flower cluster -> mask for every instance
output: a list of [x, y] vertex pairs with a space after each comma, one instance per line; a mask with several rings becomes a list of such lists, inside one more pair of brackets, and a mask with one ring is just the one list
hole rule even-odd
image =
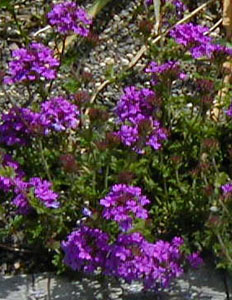
[[89, 27], [92, 23], [92, 19], [91, 18], [84, 9], [80, 8], [75, 2], [67, 1], [62, 3], [54, 5], [53, 9], [49, 12], [47, 16], [50, 24], [56, 27], [59, 32], [63, 34], [70, 34], [70, 32], [73, 32], [81, 36], [87, 36], [89, 32]]
[[56, 78], [57, 72], [56, 74], [56, 69], [59, 65], [59, 61], [53, 56], [53, 51], [47, 47], [42, 44], [38, 43], [32, 43], [26, 48], [21, 48], [13, 51], [11, 56], [15, 59], [9, 63], [9, 76], [4, 77], [4, 83], [10, 84], [28, 81], [35, 81], [40, 79], [41, 77], [47, 80], [51, 80]]
[[60, 204], [57, 200], [58, 196], [58, 194], [54, 192], [51, 188], [52, 184], [48, 181], [46, 180], [42, 180], [38, 177], [33, 177], [27, 182], [19, 178], [17, 178], [13, 180], [14, 188], [14, 192], [16, 195], [12, 201], [12, 205], [13, 203], [17, 208], [18, 213], [21, 214], [27, 214], [32, 211], [32, 208], [29, 202], [29, 200], [28, 195], [32, 188], [34, 197], [40, 201], [45, 207], [50, 208], [58, 208]]
[[145, 70], [146, 73], [151, 73], [152, 75], [152, 84], [155, 85], [158, 83], [163, 82], [172, 81], [178, 78], [181, 79], [185, 79], [186, 76], [187, 75], [181, 72], [179, 63], [175, 61], [169, 61], [163, 64], [159, 65], [155, 62], [153, 60]]
[[15, 161], [14, 161], [10, 155], [6, 154], [0, 154], [0, 164], [1, 168], [0, 169], [1, 173], [0, 178], [0, 189], [4, 191], [5, 192], [9, 192], [13, 185], [13, 181], [12, 178], [16, 177], [21, 179], [24, 175], [24, 173], [21, 169], [19, 164]]
[[[175, 6], [176, 14], [177, 18], [179, 19], [183, 18], [184, 14], [184, 12], [185, 12], [187, 8], [185, 4], [180, 0], [171, 0], [171, 3]], [[166, 0], [166, 2], [170, 2], [170, 0]]]
[[78, 118], [79, 116], [79, 109], [68, 101], [62, 97], [58, 97], [44, 102], [41, 106], [40, 112], [34, 112], [29, 109], [25, 108], [13, 108], [7, 113], [2, 115], [0, 123], [0, 143], [10, 146], [17, 144], [24, 145], [28, 144], [34, 134], [47, 134], [53, 131], [63, 131], [69, 128], [73, 129], [77, 127], [79, 122]]
[[[183, 263], [185, 256], [181, 249], [183, 242], [183, 238], [175, 237], [170, 243], [159, 239], [156, 243], [149, 243], [141, 233], [136, 232], [132, 233], [120, 234], [115, 241], [111, 243], [108, 235], [99, 229], [89, 227], [81, 224], [80, 228], [70, 234], [67, 238], [67, 240], [62, 242], [62, 248], [65, 253], [64, 262], [74, 270], [82, 270], [86, 272], [94, 272], [99, 266], [105, 275], [112, 276], [125, 279], [129, 283], [134, 280], [143, 282], [145, 288], [158, 290], [169, 286], [171, 280], [179, 276], [183, 273]], [[200, 258], [198, 253], [193, 253], [187, 257], [187, 261], [194, 267], [198, 267], [202, 263], [202, 259]]]
[[146, 219], [148, 217], [148, 213], [144, 206], [150, 203], [146, 196], [142, 195], [141, 190], [139, 187], [128, 186], [124, 184], [117, 184], [112, 187], [110, 193], [104, 198], [100, 200], [100, 204], [104, 207], [103, 213], [103, 217], [109, 220], [113, 220], [117, 222], [120, 226], [121, 230], [126, 231], [130, 230], [132, 227], [133, 219], [136, 218]]
[[124, 234], [119, 235], [115, 243], [111, 245], [109, 256], [106, 265], [106, 274], [125, 279], [129, 283], [133, 280], [142, 280], [145, 288], [148, 289], [156, 289], [168, 287], [172, 279], [180, 276], [183, 272], [181, 265], [182, 254], [180, 248], [183, 243], [183, 239], [175, 237], [170, 243], [162, 240], [160, 240], [155, 243], [150, 243], [144, 238], [142, 234], [135, 232], [136, 233]]
[[32, 177], [29, 181], [25, 181], [24, 178], [25, 174], [21, 169], [19, 164], [13, 160], [11, 156], [4, 153], [1, 157], [1, 163], [2, 167], [0, 170], [0, 189], [6, 192], [14, 191], [15, 195], [12, 201], [12, 204], [17, 207], [18, 213], [23, 214], [27, 214], [32, 211], [28, 196], [32, 189], [33, 192], [33, 196], [39, 200], [45, 207], [50, 208], [59, 208], [59, 202], [57, 201], [58, 195], [51, 189], [52, 185], [49, 181], [40, 179], [39, 177]]
[[27, 144], [30, 139], [33, 132], [33, 128], [37, 128], [39, 114], [31, 111], [30, 109], [24, 108], [20, 108], [14, 107], [7, 113], [2, 114], [0, 124], [0, 144], [5, 144], [11, 146], [17, 144], [23, 145]]
[[68, 235], [67, 240], [62, 242], [62, 248], [65, 253], [64, 262], [74, 270], [82, 270], [86, 272], [91, 272], [95, 271], [99, 267], [104, 268], [109, 250], [109, 236], [101, 230], [96, 228], [92, 228], [82, 225], [81, 224], [80, 228]]
[[231, 103], [228, 109], [225, 111], [228, 116], [231, 117], [232, 117], [232, 103]]
[[59, 131], [63, 131], [67, 129], [67, 128], [74, 129], [78, 126], [79, 121], [78, 120], [79, 115], [79, 111], [76, 105], [71, 104], [70, 102], [65, 99], [61, 97], [57, 97], [59, 98], [53, 98], [50, 100], [43, 103], [42, 102], [41, 108], [39, 120], [38, 120], [40, 125], [44, 128], [45, 128], [45, 134], [49, 133], [52, 130]]
[[232, 56], [232, 49], [225, 46], [220, 45], [216, 44], [213, 44], [211, 37], [206, 36], [206, 34], [209, 30], [208, 28], [199, 25], [195, 25], [191, 23], [182, 24], [175, 27], [169, 34], [175, 39], [177, 43], [189, 48], [191, 53], [194, 58], [199, 58], [203, 56], [206, 56], [210, 58], [217, 58], [224, 59], [227, 55]]
[[223, 190], [223, 195], [226, 196], [229, 194], [231, 195], [232, 191], [232, 183], [228, 183], [226, 184], [221, 186], [222, 192]]
[[143, 146], [150, 146], [156, 150], [160, 149], [162, 140], [167, 139], [167, 135], [164, 129], [160, 125], [158, 121], [154, 119], [156, 108], [155, 103], [156, 97], [154, 92], [150, 90], [145, 88], [140, 90], [133, 86], [125, 88], [124, 93], [120, 99], [117, 105], [116, 109], [116, 113], [119, 118], [119, 122], [125, 124], [121, 124], [121, 128], [116, 134], [126, 146], [130, 146], [135, 151], [139, 153], [144, 153]]

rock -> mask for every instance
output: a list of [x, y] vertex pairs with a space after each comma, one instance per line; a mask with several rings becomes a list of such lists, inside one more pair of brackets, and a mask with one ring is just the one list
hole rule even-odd
[[[94, 276], [84, 276], [75, 280], [71, 280], [65, 277], [59, 277], [49, 273], [30, 275], [6, 276], [0, 276], [0, 300], [56, 300], [90, 300], [97, 299], [101, 300], [105, 299], [124, 300], [183, 300], [187, 299], [191, 300], [225, 300], [226, 296], [223, 282], [221, 274], [208, 265], [206, 265], [198, 270], [191, 271], [180, 278], [173, 282], [170, 288], [162, 292], [157, 295], [152, 292], [143, 292], [143, 285], [138, 283], [127, 284], [111, 279], [101, 282]], [[228, 276], [227, 281], [232, 296], [232, 278]]]

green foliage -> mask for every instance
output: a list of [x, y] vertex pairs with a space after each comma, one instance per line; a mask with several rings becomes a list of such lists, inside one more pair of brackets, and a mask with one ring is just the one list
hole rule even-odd
[[[109, 111], [97, 100], [98, 105], [88, 102], [80, 105], [81, 117], [79, 128], [63, 133], [57, 133], [43, 138], [39, 137], [33, 138], [29, 146], [22, 148], [6, 148], [22, 166], [27, 179], [36, 176], [46, 179], [51, 176], [54, 189], [59, 193], [60, 209], [48, 209], [34, 196], [33, 189], [26, 195], [33, 210], [32, 215], [25, 216], [17, 215], [15, 208], [11, 203], [13, 193], [1, 196], [0, 215], [0, 241], [6, 236], [23, 231], [23, 240], [31, 246], [53, 253], [53, 263], [61, 273], [65, 270], [62, 260], [63, 256], [60, 244], [83, 218], [82, 209], [86, 206], [95, 211], [91, 225], [105, 229], [113, 237], [119, 231], [116, 223], [105, 224], [99, 216], [102, 209], [98, 201], [108, 193], [111, 185], [123, 182], [121, 174], [128, 171], [132, 175], [126, 183], [139, 186], [151, 201], [148, 220], [137, 221], [132, 231], [141, 232], [150, 242], [160, 238], [169, 239], [177, 235], [183, 235], [189, 243], [185, 246], [212, 251], [218, 260], [219, 267], [232, 269], [232, 198], [223, 199], [221, 187], [232, 179], [232, 153], [231, 149], [232, 137], [232, 124], [223, 113], [220, 122], [215, 122], [210, 115], [214, 100], [220, 100], [219, 107], [223, 112], [230, 102], [231, 91], [222, 99], [218, 99], [218, 93], [224, 86], [222, 80], [222, 67], [217, 61], [195, 60], [170, 38], [166, 37], [154, 46], [148, 39], [149, 50], [146, 59], [162, 63], [168, 60], [177, 60], [188, 78], [184, 80], [165, 78], [158, 84], [152, 87], [157, 94], [155, 116], [167, 130], [169, 135], [161, 150], [156, 152], [148, 147], [143, 155], [137, 153], [119, 143], [107, 143], [107, 133], [116, 131], [118, 127], [114, 112]], [[69, 75], [59, 86], [74, 103], [73, 95], [87, 85], [73, 75], [73, 66], [82, 57], [76, 48], [65, 56], [60, 71]], [[129, 81], [138, 86], [143, 85], [134, 72], [127, 69], [116, 75], [114, 65], [109, 65], [105, 71], [106, 79], [123, 87]], [[0, 176], [15, 178], [14, 169], [0, 165]], [[212, 91], [200, 91], [198, 80], [213, 81]], [[109, 0], [97, 0], [91, 10], [94, 16]], [[10, 9], [14, 1], [0, 0], [0, 8]], [[60, 157], [68, 154], [73, 157], [72, 163], [68, 165]], [[91, 117], [91, 110], [98, 110], [98, 114]], [[173, 11], [173, 5], [166, 5], [165, 9]], [[44, 100], [40, 89], [39, 101]], [[51, 40], [56, 39], [56, 34], [51, 34]], [[114, 103], [108, 103], [113, 107], [118, 99], [114, 99]], [[48, 88], [44, 82], [43, 90]], [[176, 22], [175, 17], [170, 23]], [[36, 108], [38, 103], [32, 103]], [[226, 41], [220, 41], [223, 45]]]

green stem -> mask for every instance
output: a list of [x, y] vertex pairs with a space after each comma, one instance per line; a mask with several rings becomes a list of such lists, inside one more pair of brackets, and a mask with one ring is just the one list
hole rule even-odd
[[109, 170], [109, 165], [108, 163], [106, 167], [105, 177], [104, 184], [106, 190], [108, 188], [108, 184]]
[[26, 34], [23, 30], [22, 27], [19, 22], [17, 18], [17, 16], [15, 12], [15, 10], [13, 6], [11, 6], [11, 8], [9, 10], [14, 20], [18, 30], [19, 31], [21, 36], [22, 36], [24, 40], [26, 45], [29, 43], [29, 40]]
[[44, 151], [42, 143], [43, 142], [39, 139], [38, 143], [41, 157], [44, 167], [45, 171], [50, 182], [52, 182], [52, 179], [50, 173], [48, 164], [44, 155]]

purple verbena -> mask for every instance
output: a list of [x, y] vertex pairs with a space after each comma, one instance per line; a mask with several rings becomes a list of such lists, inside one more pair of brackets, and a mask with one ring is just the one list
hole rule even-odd
[[91, 272], [95, 271], [99, 267], [104, 268], [109, 250], [109, 236], [101, 230], [96, 228], [92, 228], [82, 225], [81, 224], [80, 228], [73, 232], [68, 235], [67, 240], [62, 242], [62, 248], [65, 253], [64, 262], [74, 270], [81, 270], [87, 272]]
[[34, 112], [27, 108], [20, 108], [14, 107], [7, 113], [2, 114], [0, 122], [0, 144], [5, 144], [11, 146], [16, 144], [23, 145], [27, 145], [31, 140], [34, 135], [38, 134], [42, 135], [46, 135], [52, 131], [64, 131], [68, 129], [74, 129], [78, 126], [79, 122], [79, 115], [80, 113], [78, 107], [67, 100], [61, 97], [56, 97], [42, 103], [40, 110], [40, 112]]
[[120, 228], [124, 231], [130, 230], [132, 227], [133, 221], [135, 218], [146, 219], [148, 218], [148, 213], [144, 206], [150, 203], [146, 196], [142, 195], [141, 189], [138, 187], [129, 186], [124, 184], [118, 184], [113, 186], [112, 187], [110, 193], [104, 198], [100, 200], [100, 204], [105, 207], [104, 208], [102, 213], [103, 217], [109, 220], [113, 220], [119, 224]]
[[42, 179], [38, 177], [34, 177], [30, 179], [28, 183], [30, 188], [33, 188], [35, 197], [41, 201], [47, 208], [57, 208], [61, 205], [60, 204], [57, 200], [58, 196], [58, 194], [54, 192], [51, 188], [52, 187], [52, 183], [46, 180], [40, 180]]
[[162, 82], [165, 83], [168, 81], [172, 81], [179, 78], [179, 79], [183, 79], [184, 78], [183, 75], [185, 75], [181, 72], [180, 65], [178, 62], [174, 61], [169, 61], [160, 65], [153, 61], [149, 63], [149, 65], [145, 70], [146, 73], [151, 73], [152, 75], [152, 84], [155, 85], [158, 83]]
[[166, 134], [164, 129], [161, 127], [159, 122], [155, 120], [155, 115], [157, 108], [155, 105], [156, 101], [156, 97], [155, 92], [149, 89], [138, 89], [133, 86], [124, 88], [124, 93], [121, 97], [118, 103], [115, 111], [118, 117], [118, 122], [121, 126], [120, 130], [116, 134], [126, 146], [130, 146], [135, 151], [139, 153], [144, 153], [144, 146], [150, 146], [157, 151], [161, 146], [161, 142], [167, 138], [167, 134]]
[[20, 48], [12, 51], [12, 55], [13, 59], [9, 64], [9, 73], [4, 79], [4, 83], [9, 84], [30, 81], [36, 81], [42, 78], [47, 80], [51, 80], [55, 79], [57, 75], [56, 70], [59, 65], [59, 61], [53, 56], [53, 51], [49, 48], [39, 43], [32, 43], [26, 48]]
[[232, 183], [228, 183], [226, 184], [221, 186], [222, 192], [223, 190], [223, 195], [226, 196], [231, 195], [232, 193]]
[[67, 1], [54, 5], [53, 9], [47, 15], [49, 23], [53, 26], [56, 27], [59, 32], [63, 34], [69, 34], [73, 32], [81, 36], [87, 36], [89, 32], [89, 27], [92, 23], [92, 18], [88, 15], [86, 11], [80, 7], [74, 2], [70, 1]]
[[141, 233], [137, 232], [119, 234], [114, 241], [110, 241], [109, 235], [101, 230], [96, 228], [92, 228], [81, 224], [79, 228], [67, 236], [67, 240], [62, 242], [62, 248], [65, 254], [64, 263], [69, 266], [74, 270], [81, 270], [87, 272], [93, 272], [100, 268], [103, 274], [108, 276], [112, 276], [123, 279], [130, 284], [133, 281], [142, 281], [145, 289], [149, 289], [158, 290], [169, 287], [171, 280], [179, 276], [183, 273], [183, 265], [186, 259], [193, 267], [197, 267], [203, 262], [198, 253], [191, 254], [186, 257], [181, 248], [184, 242], [181, 237], [174, 237], [171, 242], [160, 240], [154, 243], [148, 242]]
[[[13, 186], [13, 178], [22, 178], [24, 175], [24, 173], [17, 162], [13, 160], [11, 156], [7, 154], [0, 154], [0, 167], [1, 171], [0, 180], [0, 189], [4, 191], [5, 192], [9, 192]], [[10, 172], [11, 174], [8, 173], [8, 169], [10, 168]]]
[[52, 130], [59, 131], [63, 131], [67, 129], [74, 129], [78, 126], [79, 122], [79, 110], [76, 105], [75, 105], [71, 103], [67, 100], [62, 97], [56, 97], [58, 98], [53, 98], [49, 100], [42, 103], [41, 108], [39, 120], [39, 124], [43, 127], [45, 131], [43, 132], [46, 134], [50, 133]]
[[228, 109], [225, 111], [226, 115], [229, 115], [227, 116], [232, 117], [232, 103], [231, 103]]
[[33, 132], [33, 128], [37, 127], [39, 114], [34, 112], [27, 108], [19, 108], [15, 107], [10, 109], [9, 113], [3, 113], [1, 117], [0, 126], [0, 144], [5, 144], [11, 146], [17, 144], [22, 145], [26, 145], [31, 139]]
[[201, 258], [199, 253], [197, 252], [195, 252], [191, 254], [186, 257], [187, 259], [187, 260], [192, 268], [197, 268], [203, 264], [203, 259]]
[[202, 44], [206, 44], [211, 42], [211, 38], [206, 36], [205, 34], [209, 29], [205, 27], [199, 25], [195, 25], [191, 23], [186, 23], [188, 24], [183, 24], [175, 26], [175, 27], [170, 33], [171, 37], [175, 39], [177, 43], [187, 47], [192, 46], [190, 47], [199, 46]]
[[50, 208], [57, 208], [61, 205], [60, 204], [57, 200], [58, 196], [58, 194], [54, 192], [51, 188], [52, 184], [48, 181], [47, 180], [43, 180], [37, 177], [32, 177], [28, 182], [21, 180], [23, 179], [16, 178], [14, 181], [14, 192], [16, 195], [12, 201], [12, 205], [13, 203], [17, 208], [18, 213], [21, 214], [27, 214], [32, 211], [32, 208], [29, 202], [29, 193], [32, 189], [34, 197], [38, 199], [45, 207]]
[[119, 235], [115, 243], [112, 244], [111, 247], [106, 264], [105, 274], [125, 279], [129, 283], [134, 280], [142, 281], [146, 289], [157, 289], [168, 287], [171, 280], [181, 275], [183, 271], [181, 264], [183, 256], [179, 247], [183, 244], [183, 239], [180, 244], [175, 243], [175, 238], [171, 243], [160, 240], [153, 244], [148, 242], [141, 233], [133, 232], [135, 233], [123, 234]]

